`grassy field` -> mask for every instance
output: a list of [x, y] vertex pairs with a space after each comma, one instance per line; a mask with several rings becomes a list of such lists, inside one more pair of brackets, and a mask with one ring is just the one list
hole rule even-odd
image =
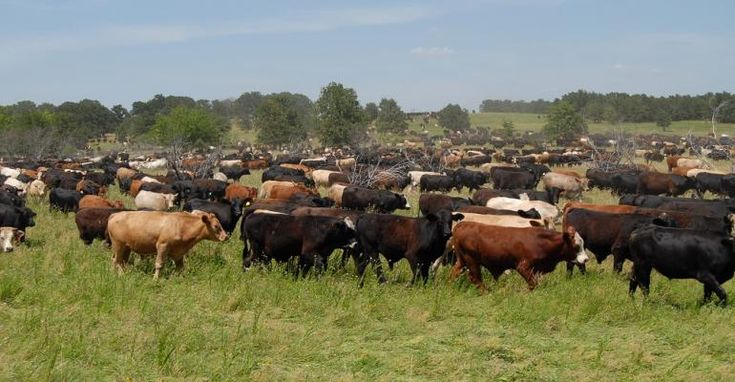
[[[654, 122], [646, 123], [631, 123], [627, 122], [616, 125], [608, 123], [588, 123], [590, 133], [602, 133], [622, 131], [634, 134], [650, 134], [655, 133], [673, 135], [687, 135], [690, 131], [695, 135], [705, 135], [711, 132], [711, 124], [707, 121], [673, 121], [665, 133]], [[501, 128], [503, 121], [508, 120], [513, 121], [516, 131], [540, 131], [546, 122], [545, 116], [529, 113], [473, 113], [469, 115], [472, 127], [480, 126], [495, 129]], [[735, 124], [718, 123], [716, 126], [718, 134], [727, 134], [731, 136], [735, 135]], [[431, 135], [442, 135], [442, 129], [436, 124], [436, 120], [431, 120], [427, 129]], [[421, 119], [413, 119], [410, 124], [411, 130], [420, 131]]]
[[[371, 272], [363, 289], [358, 288], [353, 266], [339, 271], [335, 255], [323, 276], [295, 279], [279, 267], [242, 272], [239, 233], [225, 243], [201, 242], [187, 259], [186, 271], [178, 275], [169, 264], [161, 280], [154, 282], [152, 260], [138, 260], [121, 276], [112, 270], [110, 251], [98, 242], [86, 248], [78, 238], [72, 215], [49, 212], [46, 201], [28, 201], [38, 213], [37, 226], [28, 230], [28, 245], [12, 253], [0, 255], [0, 380], [354, 380], [645, 381], [735, 381], [735, 318], [732, 308], [700, 303], [703, 288], [695, 281], [668, 281], [655, 273], [649, 299], [627, 297], [627, 276], [613, 273], [610, 262], [590, 265], [588, 275], [568, 278], [562, 266], [544, 278], [536, 290], [529, 292], [523, 279], [514, 272], [494, 282], [485, 274], [490, 293], [480, 296], [464, 277], [454, 284], [447, 281], [448, 269], [443, 269], [426, 285], [406, 286], [411, 273], [404, 261], [390, 274], [388, 285], [378, 285]], [[585, 201], [614, 203], [611, 195], [594, 190], [585, 195]], [[243, 178], [242, 182], [258, 185], [259, 173]], [[112, 198], [132, 202], [112, 189]], [[418, 194], [409, 194], [415, 209]], [[724, 286], [732, 294], [732, 282]], [[416, 210], [402, 212], [415, 216]]]

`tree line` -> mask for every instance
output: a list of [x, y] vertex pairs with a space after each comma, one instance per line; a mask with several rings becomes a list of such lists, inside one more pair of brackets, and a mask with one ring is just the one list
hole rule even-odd
[[480, 106], [480, 112], [509, 112], [546, 114], [552, 105], [561, 101], [569, 102], [585, 120], [598, 123], [604, 121], [614, 124], [625, 122], [656, 122], [662, 126], [671, 121], [694, 120], [707, 120], [711, 119], [713, 112], [719, 107], [717, 114], [717, 121], [730, 123], [735, 122], [735, 95], [727, 92], [709, 93], [694, 96], [688, 95], [677, 95], [656, 97], [643, 94], [631, 94], [619, 92], [601, 93], [580, 90], [565, 94], [560, 98], [553, 101], [547, 101], [540, 99], [535, 101], [483, 100]]

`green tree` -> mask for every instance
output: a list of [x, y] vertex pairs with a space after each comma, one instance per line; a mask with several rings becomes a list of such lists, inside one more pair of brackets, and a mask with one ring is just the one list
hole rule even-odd
[[502, 129], [503, 133], [506, 138], [512, 138], [515, 128], [513, 121], [507, 119], [503, 121], [502, 125]]
[[470, 121], [468, 112], [456, 104], [449, 104], [438, 112], [438, 121], [440, 126], [453, 131], [464, 131], [470, 128]]
[[285, 94], [277, 94], [266, 96], [255, 111], [255, 126], [258, 130], [257, 138], [260, 143], [271, 145], [294, 143], [305, 140], [307, 136], [307, 132], [304, 128], [303, 117], [299, 115], [299, 112], [293, 98]]
[[378, 116], [376, 122], [377, 129], [382, 132], [403, 133], [408, 129], [407, 115], [402, 110], [395, 100], [384, 98], [380, 100]]
[[341, 84], [333, 82], [322, 88], [320, 96], [316, 103], [317, 121], [317, 134], [322, 144], [326, 146], [342, 146], [355, 142], [364, 137], [366, 130], [365, 115], [359, 103], [354, 89], [346, 88]]
[[566, 101], [560, 101], [550, 107], [547, 116], [547, 122], [543, 128], [543, 131], [549, 139], [560, 139], [569, 140], [574, 138], [578, 135], [583, 134], [587, 132], [587, 127], [582, 117], [577, 112], [572, 104]]
[[656, 125], [662, 129], [665, 132], [667, 128], [671, 125], [672, 120], [671, 119], [670, 113], [667, 111], [662, 109], [657, 113], [656, 120]]
[[378, 117], [379, 111], [378, 107], [374, 102], [370, 102], [365, 105], [364, 111], [368, 122], [372, 122], [376, 120]]
[[164, 145], [169, 145], [177, 141], [181, 141], [184, 145], [193, 145], [201, 148], [206, 145], [217, 144], [227, 127], [226, 123], [209, 111], [201, 107], [176, 106], [170, 113], [158, 117], [150, 133], [157, 143]]

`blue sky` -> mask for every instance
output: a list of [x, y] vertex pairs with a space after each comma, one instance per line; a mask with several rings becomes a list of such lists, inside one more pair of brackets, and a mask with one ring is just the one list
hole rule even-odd
[[284, 91], [299, 92], [315, 99], [321, 87], [334, 80], [356, 89], [362, 103], [393, 97], [408, 111], [437, 110], [452, 101], [472, 110], [485, 98], [551, 99], [572, 90], [641, 92], [659, 95], [735, 90], [735, 1], [593, 1], [556, 0], [354, 1], [214, 1], [0, 0], [0, 105], [26, 99], [55, 103], [86, 98], [97, 99], [109, 106], [147, 99], [158, 93], [210, 99], [234, 97], [254, 89], [266, 93]]

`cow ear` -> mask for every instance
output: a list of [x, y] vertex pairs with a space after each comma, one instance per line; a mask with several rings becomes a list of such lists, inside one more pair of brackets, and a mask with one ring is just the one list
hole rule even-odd
[[453, 214], [452, 215], [452, 220], [455, 221], [460, 221], [464, 219], [466, 217], [463, 214], [459, 213], [455, 213]]
[[18, 229], [14, 231], [14, 236], [16, 240], [21, 240], [25, 235], [24, 231]]
[[208, 214], [202, 214], [201, 216], [201, 220], [202, 220], [204, 224], [209, 225], [210, 223], [210, 218]]
[[529, 220], [530, 225], [533, 227], [543, 227], [545, 226], [541, 223], [535, 220]]

